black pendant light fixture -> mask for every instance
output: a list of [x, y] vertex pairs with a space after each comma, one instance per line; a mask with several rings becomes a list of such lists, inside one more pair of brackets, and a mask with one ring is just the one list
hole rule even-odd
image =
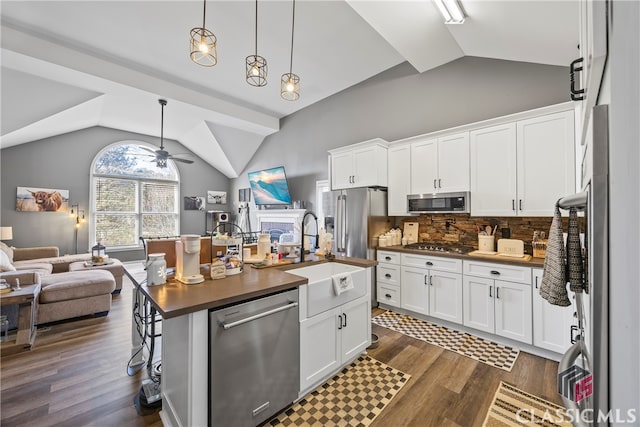
[[283, 74], [281, 78], [281, 97], [287, 101], [294, 101], [300, 98], [300, 77], [297, 75], [292, 73], [293, 51], [294, 39], [295, 17], [295, 0], [293, 0], [292, 15], [291, 49], [289, 73]]
[[208, 67], [216, 66], [217, 62], [217, 55], [216, 46], [217, 40], [215, 35], [205, 27], [206, 11], [206, 0], [204, 0], [203, 20], [202, 27], [196, 27], [191, 30], [190, 35], [190, 57], [196, 64]]
[[265, 58], [258, 55], [257, 50], [258, 28], [258, 0], [255, 0], [255, 54], [246, 57], [246, 80], [250, 85], [258, 87], [266, 86], [267, 82], [267, 62]]

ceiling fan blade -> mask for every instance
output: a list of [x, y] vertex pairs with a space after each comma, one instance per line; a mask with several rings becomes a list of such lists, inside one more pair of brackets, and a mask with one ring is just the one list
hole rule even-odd
[[139, 145], [139, 149], [140, 148], [147, 151], [154, 153], [157, 151], [149, 147], [145, 146]]
[[176, 161], [184, 163], [191, 164], [195, 162], [192, 160], [180, 158], [172, 157], [174, 156], [169, 156], [170, 159]]

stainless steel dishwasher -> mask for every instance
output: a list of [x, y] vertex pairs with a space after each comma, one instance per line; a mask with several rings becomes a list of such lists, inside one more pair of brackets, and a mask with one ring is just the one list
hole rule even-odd
[[256, 426], [293, 402], [299, 395], [299, 343], [298, 290], [295, 289], [210, 312], [210, 393], [209, 418], [211, 426], [229, 427]]

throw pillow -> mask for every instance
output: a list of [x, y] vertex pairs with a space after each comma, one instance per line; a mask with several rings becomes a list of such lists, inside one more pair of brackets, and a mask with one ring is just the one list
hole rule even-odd
[[7, 254], [8, 258], [9, 258], [10, 262], [13, 262], [13, 258], [14, 254], [13, 249], [4, 243], [0, 241], [0, 251], [2, 251]]
[[8, 256], [7, 255], [4, 251], [0, 250], [0, 272], [12, 271], [16, 271], [16, 269], [11, 263]]

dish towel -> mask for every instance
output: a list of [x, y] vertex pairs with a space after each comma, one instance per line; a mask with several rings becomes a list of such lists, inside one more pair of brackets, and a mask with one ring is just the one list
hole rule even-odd
[[338, 296], [342, 293], [355, 288], [354, 287], [353, 281], [350, 273], [345, 273], [332, 276], [333, 287], [336, 295]]
[[544, 264], [544, 269], [542, 283], [540, 289], [540, 295], [552, 305], [567, 306], [571, 305], [566, 287], [567, 282], [566, 277], [565, 252], [562, 224], [562, 219], [558, 202], [555, 207], [554, 215], [549, 233], [548, 244]]
[[569, 284], [570, 290], [574, 292], [583, 292], [585, 288], [582, 249], [580, 241], [580, 233], [578, 221], [577, 210], [574, 208], [570, 208], [568, 224], [567, 247], [567, 265]]

